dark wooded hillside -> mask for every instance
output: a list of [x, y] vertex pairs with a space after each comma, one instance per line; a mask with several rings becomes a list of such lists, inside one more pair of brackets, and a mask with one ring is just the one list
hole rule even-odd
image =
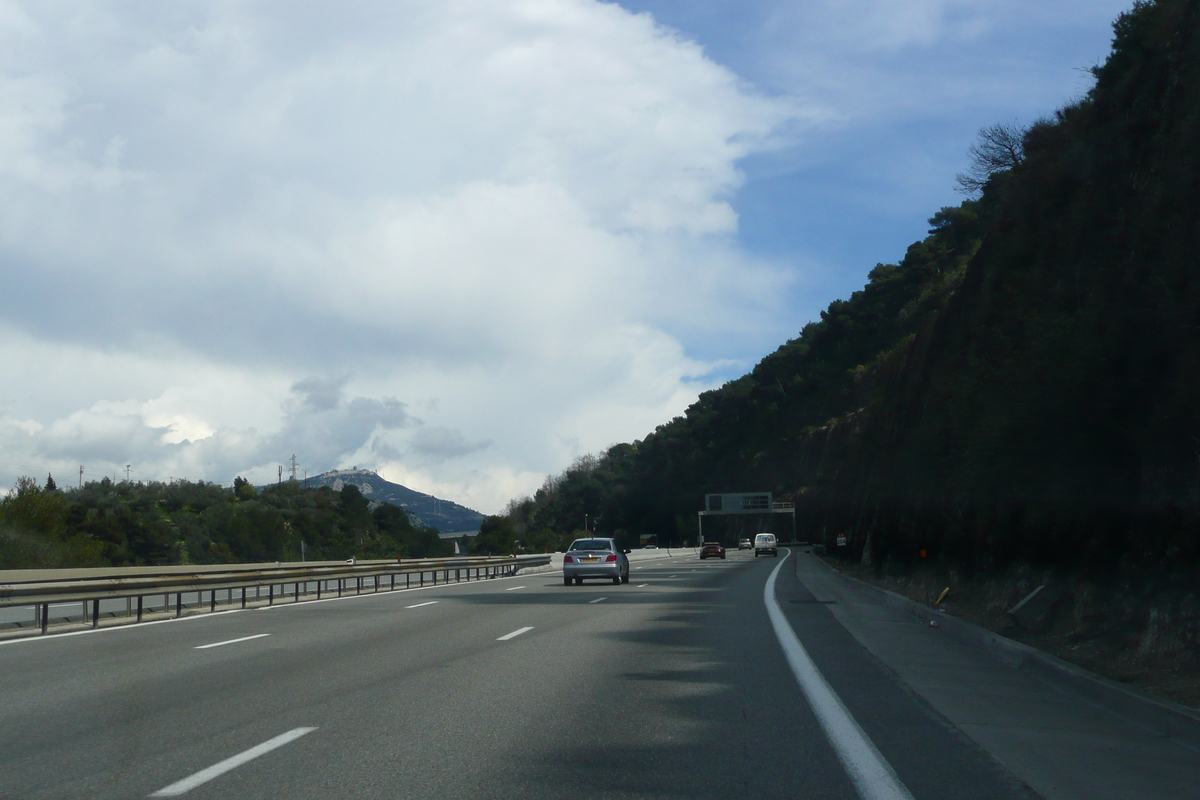
[[232, 489], [205, 482], [90, 482], [77, 489], [59, 490], [49, 480], [46, 487], [24, 477], [0, 504], [0, 568], [122, 566], [290, 561], [300, 561], [302, 540], [307, 560], [447, 556], [453, 546], [440, 541], [435, 530], [413, 523], [402, 509], [392, 504], [371, 504], [354, 484], [336, 492], [326, 487], [305, 490], [293, 481], [259, 490], [240, 477]]

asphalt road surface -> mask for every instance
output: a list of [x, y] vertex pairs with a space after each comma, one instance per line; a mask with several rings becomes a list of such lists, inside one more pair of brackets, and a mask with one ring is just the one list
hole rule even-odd
[[[185, 797], [233, 799], [422, 798], [905, 798], [1028, 798], [1033, 792], [912, 692], [855, 639], [795, 576], [796, 557], [760, 558], [730, 550], [728, 559], [700, 561], [694, 556], [635, 562], [629, 585], [564, 586], [559, 572], [194, 617], [157, 625], [126, 626], [85, 634], [14, 641], [0, 645], [0, 799]], [[776, 631], [781, 620], [811, 659], [810, 677], [832, 689], [823, 706], [806, 693]], [[773, 624], [769, 611], [773, 599], [781, 613]]]

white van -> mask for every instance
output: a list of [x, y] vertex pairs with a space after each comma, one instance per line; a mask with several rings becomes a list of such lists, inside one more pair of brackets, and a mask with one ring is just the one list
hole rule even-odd
[[761, 553], [769, 553], [773, 556], [777, 556], [777, 540], [774, 534], [768, 533], [760, 533], [755, 536], [754, 543], [754, 553], [756, 558]]

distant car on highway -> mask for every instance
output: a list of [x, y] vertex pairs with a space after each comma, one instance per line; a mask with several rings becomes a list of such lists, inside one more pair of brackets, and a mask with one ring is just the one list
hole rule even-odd
[[739, 540], [738, 546], [738, 550], [749, 549], [753, 549], [753, 546], [750, 540], [744, 538]]
[[617, 585], [629, 582], [629, 562], [627, 554], [631, 551], [619, 548], [615, 540], [610, 538], [589, 538], [574, 540], [564, 555], [563, 564], [564, 585], [569, 585], [573, 582], [580, 586], [585, 578], [607, 578]]
[[768, 533], [761, 533], [756, 535], [754, 542], [754, 553], [756, 558], [761, 553], [769, 553], [773, 556], [777, 557], [777, 540], [774, 534]]
[[700, 551], [700, 557], [702, 560], [710, 557], [718, 557], [722, 559], [726, 558], [725, 549], [721, 544], [715, 542], [705, 542]]
[[648, 550], [656, 550], [658, 549], [657, 545], [651, 544], [647, 544], [641, 549]]

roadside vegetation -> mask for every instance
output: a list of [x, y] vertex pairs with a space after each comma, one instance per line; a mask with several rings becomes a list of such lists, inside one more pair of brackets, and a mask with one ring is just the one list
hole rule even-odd
[[107, 479], [62, 491], [49, 478], [44, 486], [24, 476], [0, 503], [0, 569], [300, 561], [302, 541], [305, 558], [310, 561], [361, 558], [426, 557], [450, 555], [454, 545], [439, 540], [436, 531], [410, 519], [403, 509], [391, 504], [371, 504], [353, 484], [337, 492], [327, 487], [303, 490], [292, 481], [260, 490], [238, 477], [232, 489], [205, 482], [113, 482]]

